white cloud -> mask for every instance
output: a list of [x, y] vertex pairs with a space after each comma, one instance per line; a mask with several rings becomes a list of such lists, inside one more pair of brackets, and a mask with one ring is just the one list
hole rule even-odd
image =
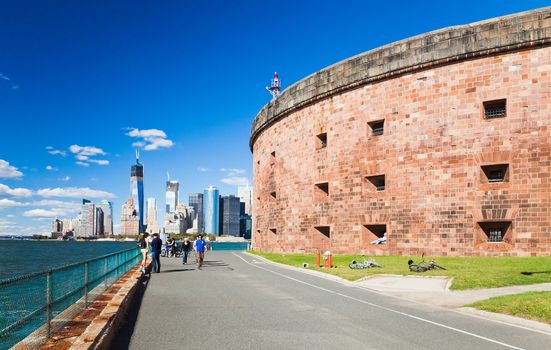
[[23, 176], [23, 173], [19, 171], [16, 167], [10, 165], [10, 163], [4, 160], [0, 159], [0, 178], [19, 178]]
[[198, 168], [197, 166], [197, 170], [200, 172], [207, 172], [209, 169], [206, 167], [199, 166]]
[[57, 168], [56, 168], [50, 165], [47, 165], [46, 168], [46, 170], [52, 171], [56, 171], [59, 169]]
[[108, 154], [102, 149], [94, 146], [80, 146], [75, 144], [68, 147], [71, 153], [75, 154], [75, 158], [79, 161], [75, 162], [78, 165], [86, 167], [93, 163], [100, 165], [108, 165], [110, 161], [101, 159], [97, 159], [91, 158], [100, 155], [104, 155]]
[[63, 157], [67, 156], [66, 155], [66, 151], [63, 151], [55, 149], [51, 146], [47, 146], [46, 149], [48, 152], [49, 153], [53, 155], [61, 155]]
[[173, 147], [174, 143], [172, 140], [168, 139], [166, 134], [164, 131], [157, 129], [148, 129], [140, 130], [136, 128], [129, 128], [130, 131], [125, 134], [131, 137], [142, 139], [140, 141], [136, 141], [131, 145], [134, 147], [140, 148], [146, 151], [151, 151], [160, 149]]
[[2, 184], [0, 184], [0, 195], [5, 195], [17, 197], [29, 197], [32, 195], [32, 191], [28, 189], [24, 188], [10, 188], [9, 186]]
[[65, 182], [70, 180], [71, 178], [71, 177], [67, 175], [61, 178], [58, 178], [59, 181], [63, 181]]
[[99, 165], [109, 165], [109, 161], [108, 160], [104, 160], [90, 159], [89, 162], [95, 163]]
[[166, 138], [167, 136], [165, 132], [161, 130], [157, 129], [148, 129], [140, 130], [136, 128], [131, 128], [129, 132], [127, 134], [128, 136], [142, 138], [151, 137]]
[[28, 217], [54, 217], [67, 216], [68, 213], [60, 209], [54, 209], [50, 210], [42, 209], [31, 209], [33, 210], [24, 211], [23, 216]]
[[94, 146], [80, 146], [75, 144], [70, 146], [69, 149], [72, 153], [86, 156], [105, 155], [107, 154], [101, 149]]
[[5, 199], [0, 199], [0, 208], [7, 207], [15, 207], [24, 206], [28, 204], [26, 203], [18, 202], [13, 200], [4, 198]]
[[40, 206], [45, 207], [49, 207], [49, 209], [62, 209], [68, 211], [74, 212], [78, 211], [81, 207], [81, 203], [79, 202], [69, 202], [57, 200], [53, 200], [45, 199], [46, 200], [42, 200], [34, 201], [28, 205], [30, 205], [40, 207]]
[[38, 195], [44, 197], [53, 197], [76, 198], [96, 198], [107, 199], [116, 198], [116, 196], [109, 192], [98, 190], [94, 190], [86, 187], [84, 188], [71, 187], [61, 188], [49, 188], [39, 189], [37, 192]]
[[245, 174], [246, 172], [246, 170], [245, 169], [229, 168], [221, 168], [220, 171], [228, 173], [227, 174], [227, 176], [232, 177], [236, 177], [234, 176]]
[[223, 178], [220, 180], [221, 182], [229, 185], [242, 186], [247, 186], [249, 183], [249, 181], [247, 177], [234, 177], [236, 176], [232, 177]]

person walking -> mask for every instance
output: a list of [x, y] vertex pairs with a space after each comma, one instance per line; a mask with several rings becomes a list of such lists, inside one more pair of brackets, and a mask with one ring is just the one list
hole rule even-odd
[[162, 248], [162, 240], [159, 238], [157, 233], [153, 233], [153, 239], [151, 243], [151, 251], [153, 263], [153, 271], [159, 274], [161, 265], [160, 262], [160, 256]]
[[144, 233], [142, 237], [140, 238], [138, 242], [138, 246], [142, 254], [142, 261], [141, 265], [140, 270], [142, 273], [146, 273], [145, 272], [147, 257], [149, 250], [149, 246], [148, 233]]
[[203, 240], [202, 235], [199, 235], [196, 240], [194, 244], [197, 254], [198, 265], [198, 269], [201, 270], [202, 265], [204, 258], [205, 250], [206, 246], [206, 242]]
[[184, 238], [184, 242], [182, 244], [183, 262], [183, 264], [187, 264], [188, 255], [192, 248], [192, 245], [188, 238], [186, 238], [188, 237]]

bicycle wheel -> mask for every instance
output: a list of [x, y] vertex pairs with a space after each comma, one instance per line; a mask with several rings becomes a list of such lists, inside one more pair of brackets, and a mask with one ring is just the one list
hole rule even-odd
[[413, 265], [413, 264], [408, 267], [410, 267], [410, 271], [415, 272], [423, 272], [427, 271], [427, 268], [423, 266], [419, 265]]

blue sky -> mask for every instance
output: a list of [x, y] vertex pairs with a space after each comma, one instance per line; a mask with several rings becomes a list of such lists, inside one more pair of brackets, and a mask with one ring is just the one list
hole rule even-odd
[[180, 195], [186, 203], [188, 192], [200, 192], [210, 184], [219, 187], [222, 194], [236, 194], [236, 184], [251, 180], [252, 159], [248, 146], [251, 120], [270, 97], [264, 88], [277, 70], [285, 87], [324, 67], [351, 56], [388, 43], [428, 31], [550, 5], [549, 1], [404, 1], [382, 2], [360, 1], [124, 1], [2, 0], [0, 4], [0, 118], [3, 133], [0, 142], [0, 234], [17, 233], [29, 234], [49, 231], [53, 216], [74, 218], [81, 196], [97, 201], [106, 198], [115, 203], [115, 223], [119, 221], [120, 207], [129, 195], [129, 169], [134, 160], [134, 148], [141, 148], [141, 157], [145, 167], [145, 195], [157, 198], [159, 211], [163, 207], [166, 172], [181, 182]]

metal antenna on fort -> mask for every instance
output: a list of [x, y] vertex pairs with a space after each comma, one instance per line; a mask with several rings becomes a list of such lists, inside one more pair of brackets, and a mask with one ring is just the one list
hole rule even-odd
[[271, 86], [266, 88], [268, 91], [272, 96], [272, 100], [275, 100], [279, 95], [280, 94], [281, 82], [278, 77], [278, 73], [276, 72], [274, 72], [274, 76], [272, 80], [271, 81]]

